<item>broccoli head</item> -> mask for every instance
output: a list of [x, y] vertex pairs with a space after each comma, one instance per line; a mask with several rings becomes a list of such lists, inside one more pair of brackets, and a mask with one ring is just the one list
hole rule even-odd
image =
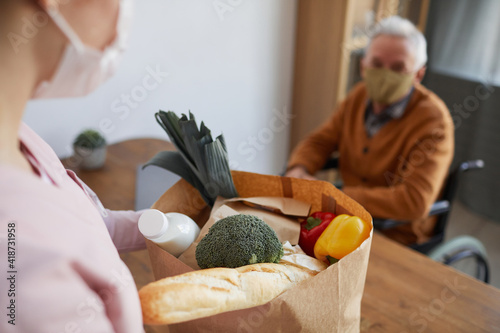
[[262, 220], [255, 216], [251, 215], [240, 214], [238, 215], [229, 216], [218, 221], [212, 226], [196, 247], [196, 259], [200, 268], [226, 267], [233, 268], [256, 263], [278, 263], [283, 255], [283, 247], [274, 230]]

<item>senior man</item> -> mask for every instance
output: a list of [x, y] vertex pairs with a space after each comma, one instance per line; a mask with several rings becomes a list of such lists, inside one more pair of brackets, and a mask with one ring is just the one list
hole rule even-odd
[[299, 144], [292, 153], [285, 176], [309, 179], [314, 179], [313, 175], [322, 168], [333, 152], [339, 152], [339, 170], [344, 183], [343, 191], [366, 208], [374, 218], [389, 218], [409, 222], [385, 232], [389, 237], [404, 244], [425, 242], [433, 233], [435, 219], [427, 218], [432, 203], [438, 198], [452, 160], [454, 147], [454, 128], [448, 109], [440, 98], [420, 84], [425, 73], [427, 56], [425, 38], [410, 21], [394, 16], [381, 21], [373, 30], [361, 66], [363, 81], [356, 85], [327, 121]]

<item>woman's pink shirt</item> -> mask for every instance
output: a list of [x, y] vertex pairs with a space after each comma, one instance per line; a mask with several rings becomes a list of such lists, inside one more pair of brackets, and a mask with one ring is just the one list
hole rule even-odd
[[[145, 248], [145, 242], [137, 227], [140, 212], [128, 211], [113, 211], [101, 208], [92, 191], [71, 171], [65, 169], [53, 150], [35, 133], [27, 125], [22, 124], [19, 131], [19, 138], [33, 166], [43, 177], [0, 164], [0, 263], [1, 277], [0, 332], [49, 332], [53, 333], [80, 332], [143, 332], [141, 309], [136, 287], [130, 271], [119, 257], [119, 251], [131, 251]], [[15, 252], [14, 261], [8, 261], [8, 255]], [[14, 317], [15, 326], [8, 322]], [[11, 245], [10, 253], [7, 245]]]

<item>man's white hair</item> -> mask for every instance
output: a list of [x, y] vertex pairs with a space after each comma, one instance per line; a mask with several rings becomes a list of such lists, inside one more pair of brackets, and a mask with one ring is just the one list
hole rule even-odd
[[417, 29], [413, 23], [406, 19], [396, 16], [392, 16], [382, 20], [374, 27], [369, 36], [369, 41], [367, 47], [368, 50], [374, 38], [380, 35], [389, 35], [402, 37], [408, 40], [414, 46], [414, 55], [415, 65], [414, 70], [418, 70], [426, 64], [427, 60], [427, 45], [426, 40], [422, 33]]

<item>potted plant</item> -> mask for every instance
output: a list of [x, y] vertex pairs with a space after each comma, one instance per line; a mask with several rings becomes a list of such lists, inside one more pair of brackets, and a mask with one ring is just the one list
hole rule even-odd
[[87, 129], [80, 133], [73, 142], [74, 153], [77, 161], [80, 168], [85, 169], [97, 169], [103, 166], [106, 158], [106, 149], [107, 147], [105, 138], [97, 131], [92, 129]]

